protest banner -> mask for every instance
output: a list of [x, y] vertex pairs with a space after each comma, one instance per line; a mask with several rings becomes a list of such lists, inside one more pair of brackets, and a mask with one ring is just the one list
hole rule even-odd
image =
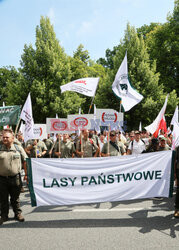
[[[47, 135], [46, 124], [34, 124], [33, 129], [33, 138], [31, 139], [38, 139], [42, 140], [47, 138]], [[21, 124], [19, 131], [23, 133], [24, 133], [25, 128], [25, 124]]]
[[103, 124], [111, 124], [109, 125], [113, 124], [114, 126], [117, 125], [115, 126], [121, 125], [122, 127], [123, 123], [123, 113], [120, 113], [115, 110], [111, 109], [96, 109], [96, 117], [98, 120], [99, 118], [101, 122], [101, 126]]
[[79, 115], [69, 115], [67, 116], [69, 129], [72, 130], [76, 130], [74, 131], [81, 129], [79, 130], [84, 129], [93, 129], [92, 124], [91, 126], [91, 121], [95, 120], [94, 119], [94, 115], [92, 114], [85, 114], [81, 115], [77, 114]]
[[47, 133], [62, 134], [69, 133], [73, 133], [74, 131], [75, 130], [70, 130], [68, 126], [68, 119], [60, 118], [56, 119], [58, 118], [46, 118], [47, 132]]
[[12, 125], [16, 125], [18, 122], [21, 110], [21, 107], [16, 105], [17, 106], [8, 106], [0, 107], [0, 126]]
[[90, 203], [103, 202], [110, 202], [126, 200], [131, 200], [155, 197], [170, 197], [172, 193], [173, 182], [172, 151], [163, 151], [159, 152], [149, 153], [145, 154], [116, 157], [92, 158], [47, 159], [34, 159], [36, 158], [27, 159], [28, 167], [29, 188], [31, 197], [32, 206], [63, 205], [69, 205]]

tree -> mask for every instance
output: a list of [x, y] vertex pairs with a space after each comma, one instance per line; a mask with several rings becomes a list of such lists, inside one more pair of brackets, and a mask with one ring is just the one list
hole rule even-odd
[[178, 57], [179, 51], [179, 35], [178, 37], [179, 31], [179, 0], [175, 1], [175, 5], [173, 13], [169, 15], [167, 19], [168, 21], [162, 25], [157, 25], [151, 28], [150, 32], [146, 33], [146, 40], [148, 52], [151, 60], [156, 60], [156, 69], [160, 74], [159, 83], [164, 85], [165, 91], [170, 92], [175, 89], [178, 95], [179, 93], [179, 84], [178, 86], [179, 78], [179, 61]]
[[[113, 82], [117, 71], [124, 57], [126, 49], [128, 54], [128, 70], [131, 82], [135, 89], [139, 91], [144, 97], [141, 103], [132, 108], [130, 111], [125, 114], [125, 118], [127, 122], [128, 129], [137, 129], [141, 120], [144, 126], [150, 124], [155, 118], [164, 102], [166, 95], [164, 91], [163, 85], [159, 85], [159, 73], [156, 72], [156, 61], [152, 61], [150, 60], [144, 40], [142, 36], [138, 37], [138, 35], [134, 27], [131, 27], [128, 23], [124, 38], [117, 47], [114, 48], [115, 52], [114, 57], [109, 60], [113, 60], [113, 69], [108, 72], [108, 76], [106, 81], [103, 85], [99, 90], [97, 94], [97, 103], [99, 103], [101, 107], [112, 108], [119, 110], [120, 103], [118, 99], [113, 95], [111, 88]], [[170, 111], [175, 108], [177, 101], [176, 93], [172, 92], [169, 99], [169, 103]]]
[[[56, 37], [53, 27], [50, 23], [49, 18], [41, 17], [40, 24], [36, 29], [36, 37], [35, 50], [30, 44], [29, 46], [25, 45], [24, 47], [24, 51], [22, 55], [20, 72], [22, 75], [22, 77], [18, 84], [13, 86], [9, 85], [8, 87], [11, 92], [12, 93], [12, 86], [19, 95], [21, 102], [26, 100], [28, 93], [31, 92], [31, 95], [33, 107], [33, 113], [35, 122], [45, 122], [46, 117], [55, 117], [55, 114], [58, 113], [60, 117], [65, 117], [69, 113], [74, 113], [84, 100], [80, 96], [75, 93], [70, 93], [70, 92], [62, 94], [60, 92], [60, 85], [70, 82], [72, 75], [69, 57], [65, 54], [64, 49], [60, 46], [59, 42]], [[9, 94], [9, 101], [15, 101], [19, 100], [13, 98], [12, 94], [11, 94]]]
[[2, 107], [2, 103], [5, 102], [6, 105], [10, 105], [9, 104], [7, 100], [8, 93], [7, 88], [8, 83], [15, 84], [18, 82], [19, 78], [19, 73], [14, 67], [10, 66], [8, 67], [6, 67], [0, 68], [0, 104]]

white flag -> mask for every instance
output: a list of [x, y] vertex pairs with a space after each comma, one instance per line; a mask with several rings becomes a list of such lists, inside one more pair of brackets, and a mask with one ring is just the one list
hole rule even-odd
[[136, 91], [130, 84], [129, 79], [128, 81], [128, 76], [127, 57], [127, 51], [126, 54], [115, 77], [115, 79], [112, 85], [112, 89], [115, 94], [116, 95], [120, 98], [122, 99], [122, 104], [125, 111], [125, 112], [128, 111], [134, 106], [140, 102], [143, 98], [143, 96]]
[[174, 125], [175, 122], [178, 123], [178, 105], [175, 110], [174, 114], [171, 121], [171, 125]]
[[140, 122], [139, 127], [139, 131], [142, 131], [142, 122]]
[[93, 97], [95, 95], [97, 87], [99, 80], [99, 78], [83, 78], [76, 80], [61, 86], [60, 85], [61, 90], [61, 94], [62, 93], [66, 91], [71, 91], [75, 92], [88, 96]]
[[25, 121], [24, 139], [26, 142], [29, 139], [33, 139], [34, 134], [33, 133], [34, 123], [32, 113], [32, 108], [31, 99], [30, 92], [29, 94], [23, 108], [21, 112], [20, 118]]
[[179, 123], [175, 122], [174, 122], [173, 126], [173, 130], [172, 135], [173, 136], [172, 141], [172, 150], [174, 150], [178, 145], [179, 147]]
[[154, 134], [157, 129], [158, 129], [160, 122], [164, 117], [165, 112], [167, 104], [168, 98], [168, 94], [165, 100], [165, 102], [161, 110], [156, 118], [153, 123], [146, 127], [144, 128], [152, 134]]

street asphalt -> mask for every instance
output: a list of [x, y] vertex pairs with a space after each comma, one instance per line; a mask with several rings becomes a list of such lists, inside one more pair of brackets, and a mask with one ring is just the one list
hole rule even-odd
[[13, 220], [13, 212], [11, 208], [9, 214], [10, 220], [0, 226], [0, 250], [37, 250], [54, 250], [58, 249], [63, 250], [95, 250], [142, 249], [150, 249], [175, 250], [179, 249], [179, 219], [173, 218], [175, 193], [173, 198], [164, 198], [160, 200], [147, 199], [121, 202], [114, 202], [68, 206], [59, 206], [31, 207], [30, 196], [27, 187], [25, 187], [25, 192], [21, 194], [21, 205], [26, 222], [18, 222]]

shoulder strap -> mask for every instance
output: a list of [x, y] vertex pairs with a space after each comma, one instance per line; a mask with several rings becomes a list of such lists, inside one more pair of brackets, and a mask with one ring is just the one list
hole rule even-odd
[[145, 142], [142, 138], [141, 140], [145, 145]]
[[21, 154], [21, 152], [17, 144], [14, 144], [15, 147], [17, 151]]
[[89, 139], [90, 143], [93, 145], [94, 144], [92, 139], [90, 137]]
[[110, 140], [110, 144], [119, 152], [119, 148], [117, 144], [111, 141]]

